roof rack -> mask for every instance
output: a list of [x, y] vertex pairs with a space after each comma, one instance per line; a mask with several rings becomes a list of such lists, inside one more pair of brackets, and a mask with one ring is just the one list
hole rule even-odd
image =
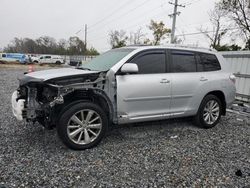
[[174, 44], [168, 44], [163, 46], [175, 47], [190, 48], [197, 49], [201, 49], [211, 51], [215, 51], [216, 53], [217, 50], [210, 48], [200, 47], [193, 45], [188, 45]]
[[134, 44], [130, 45], [126, 45], [126, 47], [138, 47], [143, 46], [141, 47], [146, 46], [151, 46], [153, 45], [143, 44]]

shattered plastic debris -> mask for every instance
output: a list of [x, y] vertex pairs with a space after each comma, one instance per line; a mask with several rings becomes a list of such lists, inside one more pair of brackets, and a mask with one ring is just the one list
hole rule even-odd
[[169, 137], [172, 139], [174, 139], [178, 137], [177, 135], [176, 135], [174, 136]]

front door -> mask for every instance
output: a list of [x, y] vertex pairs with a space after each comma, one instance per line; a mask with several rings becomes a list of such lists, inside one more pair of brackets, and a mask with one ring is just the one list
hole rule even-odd
[[149, 51], [142, 52], [137, 55], [130, 61], [127, 63], [134, 63], [138, 65], [139, 70], [138, 74], [131, 74], [123, 75], [119, 74], [116, 76], [117, 86], [117, 97], [118, 117], [122, 119], [126, 119], [130, 122], [143, 120], [150, 119], [150, 120], [161, 119], [168, 116], [169, 112], [171, 97], [171, 79], [170, 74], [166, 73], [166, 55], [165, 50], [151, 50]]

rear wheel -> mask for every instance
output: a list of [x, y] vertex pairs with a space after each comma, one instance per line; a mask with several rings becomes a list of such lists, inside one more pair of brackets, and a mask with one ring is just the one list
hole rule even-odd
[[59, 65], [62, 63], [60, 61], [56, 61], [56, 64]]
[[222, 105], [220, 99], [214, 95], [209, 95], [205, 96], [201, 103], [198, 111], [196, 116], [195, 117], [195, 121], [196, 125], [197, 125], [204, 128], [211, 128], [218, 124], [219, 121], [221, 117], [222, 109]]
[[97, 105], [93, 103], [88, 102], [79, 103], [74, 105], [62, 114], [59, 121], [59, 125], [57, 127], [57, 131], [59, 136], [65, 145], [72, 149], [80, 150], [87, 149], [91, 148], [97, 145], [101, 140], [105, 134], [108, 124], [108, 120], [106, 115], [102, 109]]

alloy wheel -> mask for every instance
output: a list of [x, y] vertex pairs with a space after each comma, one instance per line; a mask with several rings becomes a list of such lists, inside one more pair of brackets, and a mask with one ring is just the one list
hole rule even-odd
[[71, 117], [68, 122], [67, 127], [67, 134], [69, 139], [75, 143], [81, 145], [85, 145], [90, 143], [94, 141], [99, 135], [101, 131], [102, 127], [102, 120], [100, 116], [96, 111], [89, 109], [86, 109], [79, 111], [72, 116]]
[[220, 107], [217, 101], [215, 100], [209, 100], [205, 106], [204, 110], [203, 111], [203, 118], [206, 123], [210, 125], [214, 124], [217, 120], [219, 118], [220, 112]]

